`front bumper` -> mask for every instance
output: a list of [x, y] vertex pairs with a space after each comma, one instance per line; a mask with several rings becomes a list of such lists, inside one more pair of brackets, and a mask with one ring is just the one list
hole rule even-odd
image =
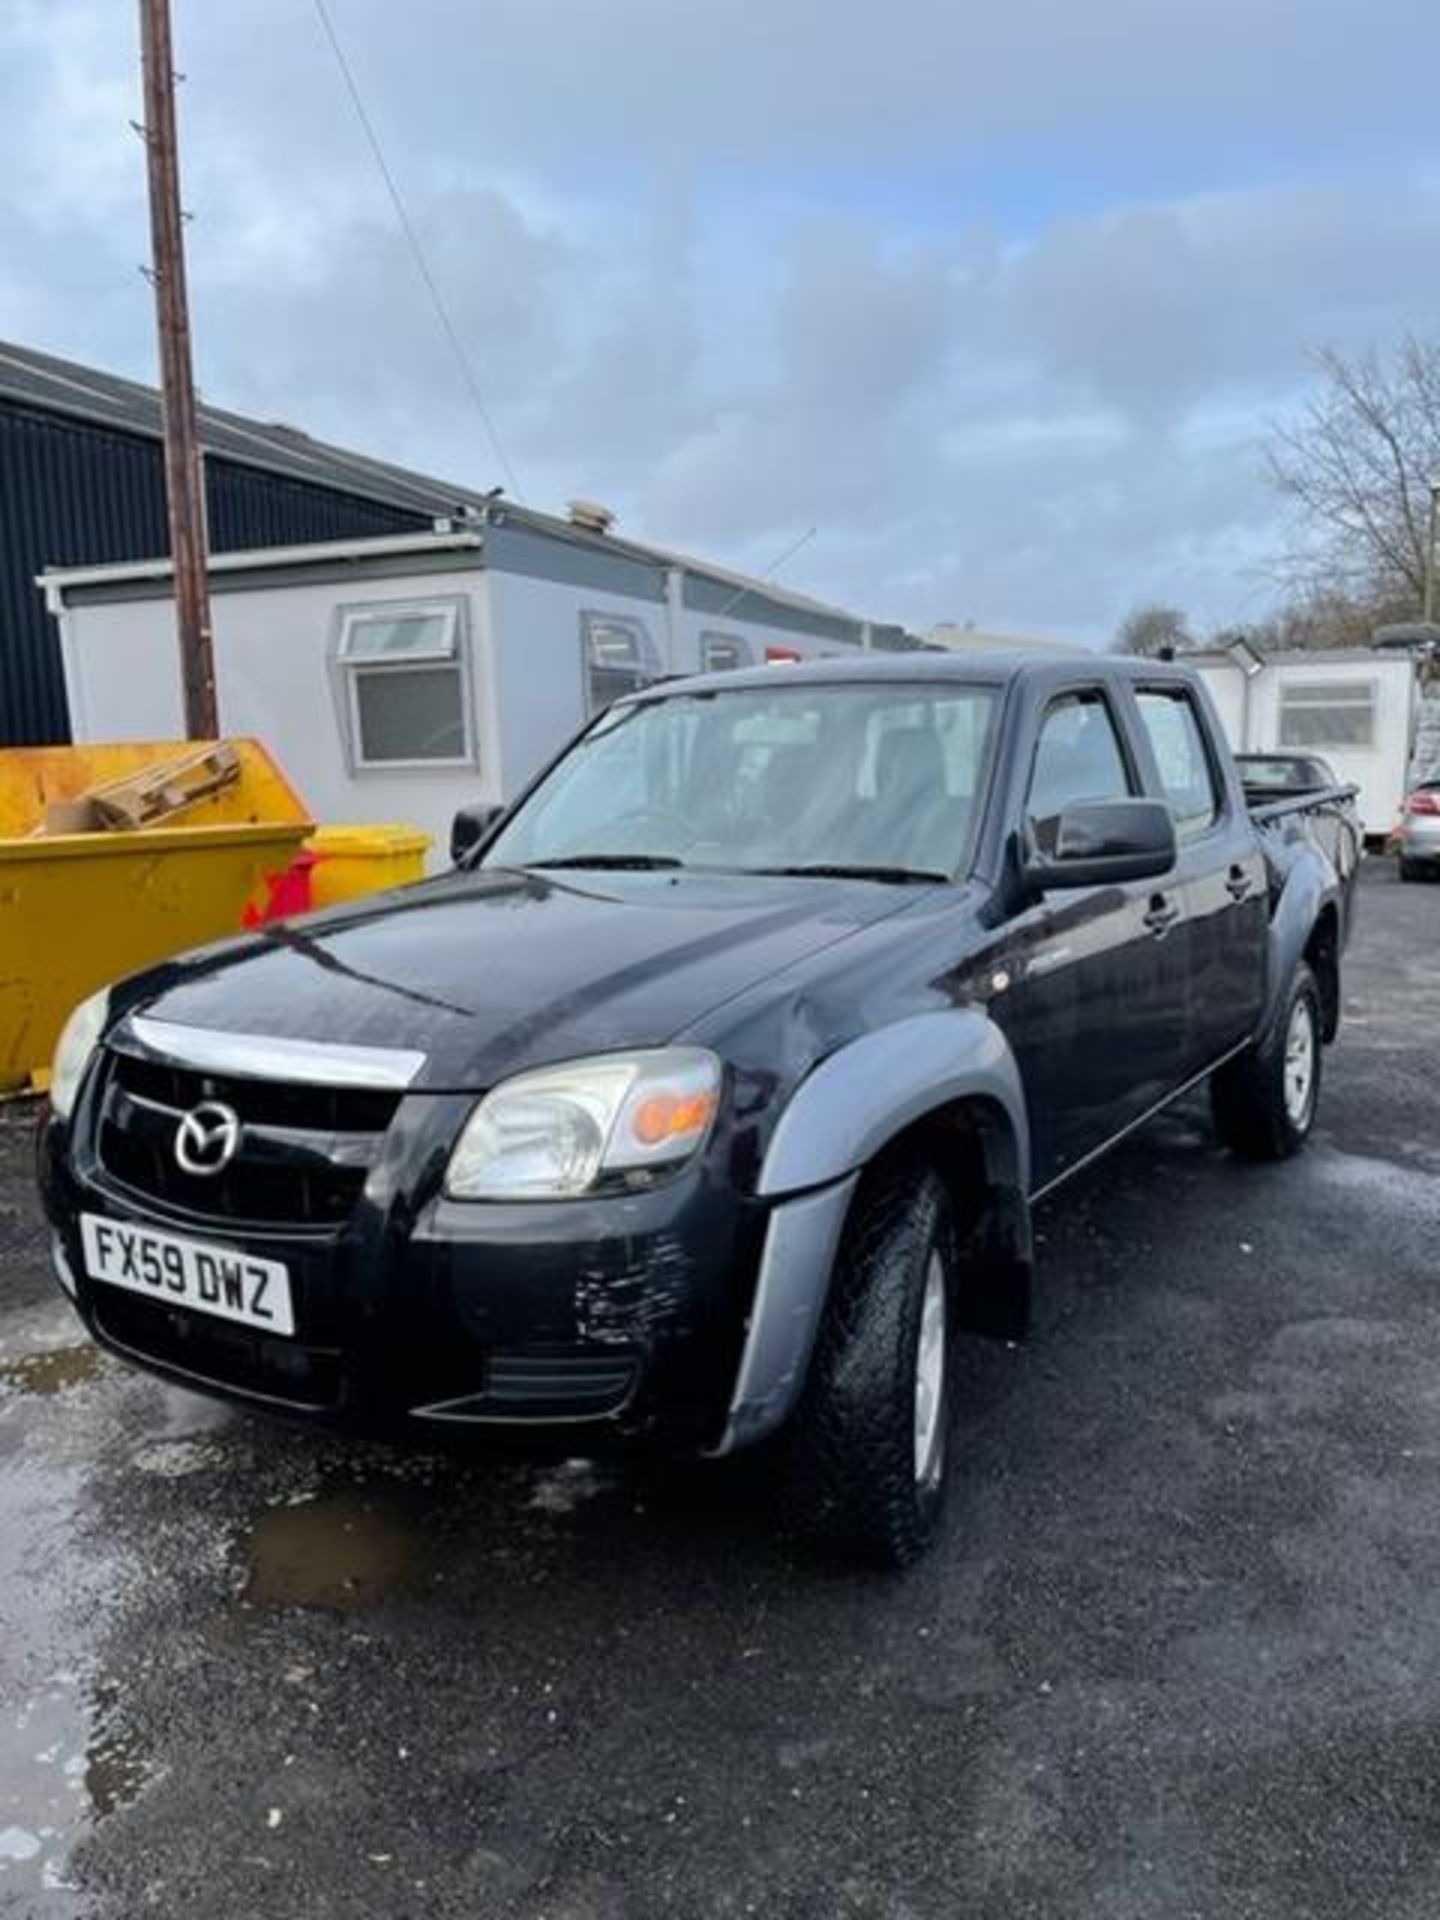
[[[413, 1095], [403, 1100], [353, 1213], [340, 1227], [299, 1230], [233, 1226], [171, 1210], [112, 1178], [87, 1149], [83, 1104], [74, 1131], [51, 1121], [40, 1142], [40, 1176], [62, 1281], [96, 1341], [166, 1378], [222, 1397], [316, 1422], [375, 1430], [481, 1431], [589, 1446], [613, 1441], [700, 1450], [733, 1443], [732, 1407], [770, 1221], [787, 1210], [736, 1192], [710, 1157], [651, 1191], [555, 1203], [471, 1204], [446, 1200], [438, 1191], [448, 1149], [472, 1103], [444, 1095]], [[77, 1220], [82, 1211], [190, 1235], [285, 1263], [297, 1319], [294, 1339], [265, 1335], [88, 1278]]]

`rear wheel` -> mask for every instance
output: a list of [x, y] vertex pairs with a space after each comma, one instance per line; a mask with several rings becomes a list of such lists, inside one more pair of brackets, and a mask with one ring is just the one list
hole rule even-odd
[[1401, 856], [1399, 860], [1399, 877], [1402, 882], [1420, 882], [1428, 877], [1425, 864], [1420, 861]]
[[788, 1444], [787, 1477], [791, 1505], [808, 1532], [876, 1565], [903, 1567], [924, 1551], [940, 1518], [948, 1478], [952, 1364], [952, 1308], [956, 1254], [954, 1223], [947, 1193], [933, 1170], [911, 1161], [877, 1168], [862, 1182], [846, 1227], [807, 1387]]
[[1223, 1066], [1210, 1078], [1212, 1114], [1222, 1141], [1240, 1157], [1255, 1160], [1277, 1160], [1290, 1157], [1303, 1146], [1314, 1126], [1320, 1089], [1322, 1017], [1318, 986], [1311, 968], [1302, 961], [1293, 978], [1283, 1015], [1270, 1039]]

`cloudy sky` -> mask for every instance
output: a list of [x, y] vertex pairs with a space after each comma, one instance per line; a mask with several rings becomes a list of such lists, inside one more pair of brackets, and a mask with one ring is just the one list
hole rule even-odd
[[[328, 0], [330, 12], [470, 356], [523, 499], [552, 509], [577, 492], [615, 505], [624, 529], [760, 572], [813, 525], [782, 578], [875, 617], [923, 626], [942, 618], [1102, 641], [1141, 598], [1175, 599], [1205, 625], [1265, 611], [1264, 559], [1279, 537], [1258, 451], [1267, 424], [1304, 394], [1307, 349], [1440, 332], [1440, 8], [1421, 0], [765, 0]], [[206, 397], [476, 486], [504, 477], [425, 298], [311, 0], [175, 0], [197, 373]], [[132, 0], [6, 0], [0, 11], [0, 334], [147, 380], [155, 377], [142, 154], [128, 123], [140, 110]]]

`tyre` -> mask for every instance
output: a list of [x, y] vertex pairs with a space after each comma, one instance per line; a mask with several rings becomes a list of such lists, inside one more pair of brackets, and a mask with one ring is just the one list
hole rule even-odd
[[1296, 969], [1281, 1018], [1268, 1044], [1252, 1049], [1220, 1068], [1210, 1080], [1212, 1115], [1221, 1140], [1238, 1156], [1250, 1160], [1282, 1160], [1301, 1149], [1314, 1126], [1320, 1088], [1322, 1057], [1320, 993], [1312, 970], [1303, 961]]
[[1399, 877], [1402, 882], [1421, 882], [1428, 877], [1425, 863], [1401, 855], [1399, 862]]
[[927, 1546], [939, 1521], [948, 1481], [956, 1237], [949, 1199], [940, 1178], [922, 1163], [878, 1165], [860, 1184], [841, 1244], [807, 1385], [788, 1440], [786, 1465], [787, 1501], [810, 1536], [870, 1564], [899, 1569], [914, 1560]]

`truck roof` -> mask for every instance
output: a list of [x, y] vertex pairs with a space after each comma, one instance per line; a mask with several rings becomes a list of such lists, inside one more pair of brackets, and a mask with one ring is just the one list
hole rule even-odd
[[1173, 681], [1190, 684], [1196, 676], [1183, 664], [1132, 656], [1075, 653], [1045, 655], [1016, 651], [870, 653], [860, 658], [827, 658], [682, 677], [644, 689], [630, 698], [652, 698], [658, 694], [706, 692], [744, 687], [865, 682], [965, 683], [999, 685], [1022, 680], [1034, 684], [1070, 685], [1077, 681]]

